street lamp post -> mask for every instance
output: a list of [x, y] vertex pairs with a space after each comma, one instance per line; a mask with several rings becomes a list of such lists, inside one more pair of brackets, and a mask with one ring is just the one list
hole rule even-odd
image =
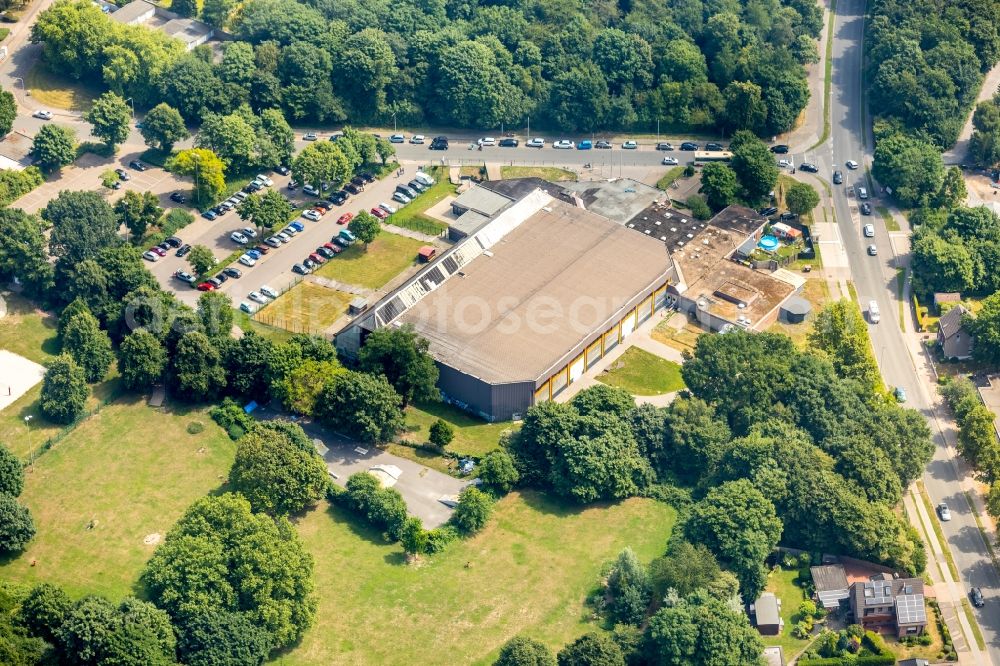
[[131, 98], [126, 99], [125, 101], [129, 102], [131, 109], [131, 117], [133, 121], [135, 118], [134, 103], [133, 98], [129, 97]]
[[397, 126], [396, 113], [393, 113], [392, 116], [394, 124], [394, 132], [395, 134], [397, 130]]

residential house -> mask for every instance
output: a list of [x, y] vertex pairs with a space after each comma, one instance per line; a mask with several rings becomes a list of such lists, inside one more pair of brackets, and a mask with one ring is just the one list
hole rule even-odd
[[879, 574], [868, 581], [854, 582], [850, 588], [850, 604], [855, 622], [861, 624], [866, 630], [881, 631], [894, 631], [898, 637], [918, 635], [924, 631], [927, 621], [924, 599], [923, 580], [914, 578], [900, 579], [894, 578], [887, 574]]
[[960, 360], [971, 358], [974, 342], [974, 338], [965, 325], [966, 315], [971, 316], [971, 312], [961, 304], [957, 304], [939, 319], [938, 326], [937, 343], [941, 350], [942, 354], [945, 358], [956, 358]]
[[134, 0], [111, 14], [112, 18], [118, 22], [128, 25], [142, 25], [160, 30], [169, 36], [178, 39], [184, 43], [186, 50], [190, 51], [213, 38], [219, 36], [213, 27], [197, 19], [186, 18], [162, 8], [146, 0]]
[[754, 603], [749, 606], [749, 615], [751, 623], [762, 635], [779, 635], [785, 623], [780, 615], [781, 602], [772, 592], [763, 592]]

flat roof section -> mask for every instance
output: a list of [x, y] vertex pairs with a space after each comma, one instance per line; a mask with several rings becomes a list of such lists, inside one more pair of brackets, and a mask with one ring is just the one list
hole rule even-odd
[[567, 201], [572, 202], [572, 193], [576, 193], [582, 201], [586, 209], [621, 224], [627, 222], [657, 201], [665, 199], [665, 194], [660, 190], [635, 180], [624, 178], [610, 180], [570, 182], [560, 183]]
[[474, 211], [488, 217], [494, 216], [512, 202], [511, 198], [486, 188], [475, 185], [460, 195], [452, 202], [452, 206], [463, 211]]
[[453, 276], [398, 317], [398, 322], [412, 324], [418, 333], [429, 341], [431, 355], [446, 365], [490, 383], [538, 381], [571, 350], [596, 331], [614, 322], [609, 320], [641, 292], [673, 276], [672, 262], [663, 244], [568, 203], [552, 200]]
[[707, 221], [698, 220], [688, 213], [684, 213], [672, 208], [665, 202], [657, 202], [643, 209], [624, 223], [626, 227], [655, 238], [666, 244], [669, 251], [674, 252], [682, 251], [688, 243], [692, 242], [708, 225]]
[[742, 206], [732, 205], [719, 212], [709, 220], [710, 224], [721, 229], [741, 234], [745, 236], [754, 232], [766, 223], [767, 219], [756, 211]]

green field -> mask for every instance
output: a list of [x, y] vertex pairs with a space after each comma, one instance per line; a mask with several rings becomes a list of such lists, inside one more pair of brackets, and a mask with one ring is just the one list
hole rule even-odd
[[31, 96], [39, 105], [55, 109], [76, 111], [80, 112], [87, 111], [101, 91], [78, 81], [50, 72], [45, 65], [39, 62], [27, 74], [22, 84], [26, 86]]
[[538, 494], [513, 494], [502, 500], [486, 529], [472, 539], [451, 544], [444, 553], [405, 566], [399, 545], [385, 545], [380, 536], [363, 528], [339, 509], [325, 510], [325, 504], [302, 519], [298, 531], [316, 560], [315, 575], [319, 599], [317, 622], [298, 647], [276, 662], [285, 666], [327, 666], [333, 664], [491, 664], [502, 643], [517, 634], [525, 634], [557, 648], [595, 627], [583, 602], [597, 584], [601, 565], [629, 545], [645, 563], [662, 553], [676, 514], [665, 504], [640, 498], [610, 505], [581, 508], [554, 504]]
[[453, 426], [455, 433], [453, 441], [447, 447], [448, 451], [463, 456], [467, 455], [480, 457], [497, 447], [500, 436], [505, 430], [517, 429], [512, 422], [488, 423], [446, 403], [421, 403], [409, 406], [404, 414], [406, 424], [403, 438], [416, 443], [427, 442], [430, 425], [439, 418]]
[[505, 179], [537, 177], [551, 182], [570, 181], [574, 181], [578, 180], [578, 175], [574, 172], [564, 169], [556, 167], [510, 166], [503, 166], [501, 169], [501, 177]]
[[301, 282], [285, 293], [272, 303], [263, 308], [254, 315], [254, 320], [269, 326], [280, 328], [296, 333], [306, 333], [320, 335], [345, 313], [348, 305], [355, 296], [351, 294], [310, 282]]
[[418, 249], [425, 244], [420, 241], [384, 231], [369, 245], [367, 250], [359, 243], [354, 244], [316, 271], [316, 275], [344, 283], [376, 289], [384, 285], [395, 276], [415, 263]]
[[615, 362], [596, 378], [607, 385], [623, 388], [633, 395], [660, 395], [673, 392], [684, 388], [680, 365], [662, 358], [637, 347], [631, 347]]
[[[201, 409], [176, 408], [165, 411], [149, 408], [141, 397], [132, 397], [111, 404], [79, 426], [29, 468], [21, 500], [30, 508], [37, 528], [36, 537], [19, 557], [0, 561], [0, 577], [30, 584], [45, 581], [61, 585], [73, 596], [96, 592], [115, 598], [136, 593], [135, 582], [155, 546], [143, 544], [147, 534], [165, 534], [193, 500], [221, 486], [233, 458], [234, 444]], [[187, 434], [186, 426], [195, 420], [204, 423], [204, 431], [196, 435]]]

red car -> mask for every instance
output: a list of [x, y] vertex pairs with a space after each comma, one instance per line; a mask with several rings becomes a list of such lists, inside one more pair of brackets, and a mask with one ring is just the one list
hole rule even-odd
[[313, 260], [316, 264], [321, 264], [326, 263], [327, 259], [321, 255], [315, 252], [314, 252], [309, 255], [309, 259]]
[[343, 248], [336, 244], [331, 242], [327, 242], [322, 246], [332, 251], [336, 254], [342, 253]]
[[387, 212], [378, 207], [373, 207], [370, 211], [370, 213], [381, 220], [385, 219], [389, 216]]
[[166, 255], [166, 251], [165, 251], [161, 248], [157, 246], [156, 246], [149, 248], [149, 252], [150, 251], [156, 254], [161, 257], [165, 257]]
[[215, 286], [207, 281], [197, 285], [197, 290], [202, 291], [211, 291], [215, 290]]
[[352, 220], [354, 215], [351, 212], [347, 212], [340, 216], [336, 223], [343, 225], [348, 224]]
[[320, 213], [321, 215], [325, 215], [328, 212], [329, 208], [321, 203], [317, 203], [313, 205], [313, 209]]

